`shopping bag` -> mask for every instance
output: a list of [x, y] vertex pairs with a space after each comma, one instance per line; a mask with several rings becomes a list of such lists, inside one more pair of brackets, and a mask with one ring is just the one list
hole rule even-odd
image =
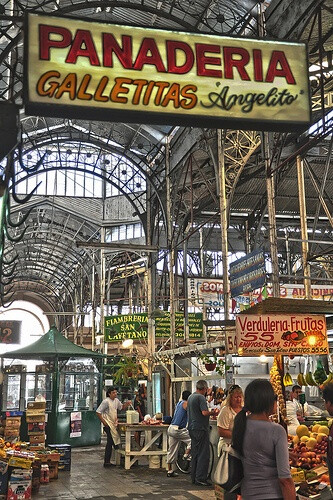
[[215, 470], [213, 479], [215, 483], [220, 485], [223, 489], [229, 492], [240, 493], [240, 486], [243, 476], [243, 467], [240, 455], [230, 446], [225, 445], [222, 450], [220, 457]]

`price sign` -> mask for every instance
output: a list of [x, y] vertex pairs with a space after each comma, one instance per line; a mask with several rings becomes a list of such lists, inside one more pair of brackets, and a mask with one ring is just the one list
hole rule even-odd
[[291, 354], [298, 355], [307, 354], [311, 355], [318, 354], [329, 354], [328, 346], [326, 324], [325, 316], [305, 314], [285, 314], [281, 315], [273, 314], [266, 314], [261, 316], [246, 314], [241, 314], [236, 317], [236, 340], [239, 354], [242, 355], [278, 354], [285, 355]]
[[234, 329], [232, 330], [227, 330], [225, 336], [226, 334], [226, 348], [227, 354], [234, 354], [238, 353], [237, 343], [236, 330]]

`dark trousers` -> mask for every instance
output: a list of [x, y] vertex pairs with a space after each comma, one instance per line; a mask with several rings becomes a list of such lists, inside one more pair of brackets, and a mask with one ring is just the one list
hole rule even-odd
[[104, 459], [104, 463], [110, 463], [112, 451], [112, 447], [114, 447], [116, 449], [119, 447], [115, 445], [111, 434], [110, 428], [104, 426], [103, 429], [107, 436], [107, 441], [105, 449]]
[[209, 464], [209, 431], [203, 430], [190, 430], [189, 432], [191, 439], [191, 453], [192, 457], [191, 464], [191, 478], [193, 483], [196, 481], [205, 481], [207, 480]]
[[329, 458], [327, 461], [328, 473], [329, 471], [330, 484], [333, 491], [333, 464], [330, 460]]

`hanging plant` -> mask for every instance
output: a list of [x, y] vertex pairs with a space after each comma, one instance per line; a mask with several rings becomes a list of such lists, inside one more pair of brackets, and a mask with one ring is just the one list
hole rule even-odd
[[219, 358], [215, 355], [201, 354], [198, 359], [200, 359], [203, 363], [207, 371], [213, 371], [215, 370], [218, 374], [222, 376], [225, 375], [225, 361], [223, 358]]
[[131, 358], [127, 357], [123, 357], [114, 367], [115, 371], [113, 375], [114, 381], [115, 384], [124, 385], [128, 385], [129, 381], [134, 381], [142, 374], [140, 369], [140, 365], [139, 365]]

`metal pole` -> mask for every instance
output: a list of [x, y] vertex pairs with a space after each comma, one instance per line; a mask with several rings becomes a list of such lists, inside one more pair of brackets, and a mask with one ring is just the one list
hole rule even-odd
[[175, 348], [175, 278], [174, 274], [175, 254], [175, 250], [173, 246], [172, 235], [173, 237], [173, 228], [172, 205], [171, 194], [172, 186], [170, 168], [170, 140], [168, 136], [166, 139], [165, 161], [166, 177], [166, 205], [167, 227], [167, 247], [169, 251], [169, 289], [170, 311], [170, 326], [171, 348]]
[[277, 236], [275, 206], [274, 174], [271, 171], [269, 142], [268, 137], [268, 133], [264, 132], [262, 135], [262, 148], [265, 165], [267, 197], [268, 201], [267, 205], [268, 209], [269, 229], [270, 252], [272, 264], [272, 293], [273, 297], [280, 297], [279, 280], [278, 251], [277, 250]]
[[[149, 253], [148, 257], [146, 274], [147, 280], [147, 302], [148, 324], [148, 355], [148, 381], [152, 383], [153, 363], [153, 355], [156, 349], [155, 344], [155, 334], [154, 321], [152, 317], [152, 313], [155, 307], [155, 299], [153, 277], [153, 272], [152, 263], [155, 259], [153, 255]], [[150, 201], [151, 193], [151, 186], [149, 182], [147, 185], [147, 197], [146, 201], [147, 213], [147, 244], [151, 246], [152, 234], [151, 205]]]
[[228, 271], [228, 236], [227, 232], [228, 228], [227, 211], [227, 199], [225, 185], [225, 165], [224, 150], [226, 131], [219, 129], [217, 131], [219, 178], [219, 190], [220, 212], [221, 235], [222, 241], [222, 256], [223, 278], [224, 311], [225, 319], [229, 319], [230, 303], [230, 299]]
[[310, 300], [311, 296], [311, 288], [310, 271], [310, 267], [308, 261], [308, 244], [307, 237], [308, 239], [307, 228], [307, 222], [305, 190], [304, 177], [304, 168], [303, 161], [300, 156], [297, 156], [296, 161], [297, 169], [298, 187], [299, 195], [300, 217], [301, 232], [302, 244], [302, 259], [304, 279], [305, 298]]
[[[199, 249], [200, 255], [200, 270], [201, 276], [205, 276], [205, 262], [203, 246], [203, 229], [204, 228], [200, 227], [199, 232], [199, 245], [200, 251]], [[203, 328], [203, 339], [206, 343], [207, 341], [207, 327], [204, 323]], [[207, 309], [205, 305], [203, 305], [203, 320], [207, 320]]]
[[92, 312], [92, 350], [94, 350], [95, 346], [96, 329], [95, 326], [96, 311], [95, 296], [95, 253], [93, 253], [92, 259], [93, 263], [92, 268], [91, 292]]
[[184, 237], [183, 246], [183, 280], [184, 284], [183, 288], [184, 290], [184, 340], [186, 344], [188, 343], [189, 339], [189, 334], [188, 311], [188, 282], [187, 265], [188, 243], [188, 239]]

